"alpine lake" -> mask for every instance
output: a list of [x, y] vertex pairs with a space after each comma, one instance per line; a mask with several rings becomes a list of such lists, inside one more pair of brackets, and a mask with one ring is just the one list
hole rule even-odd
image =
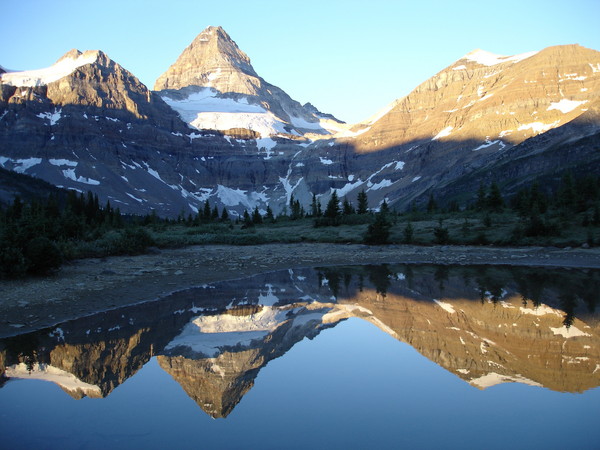
[[0, 340], [0, 449], [188, 449], [374, 449], [403, 448], [450, 449], [587, 449], [600, 448], [600, 303], [600, 270], [501, 266], [391, 265], [327, 267], [276, 272], [179, 291], [161, 299], [84, 317], [41, 330]]

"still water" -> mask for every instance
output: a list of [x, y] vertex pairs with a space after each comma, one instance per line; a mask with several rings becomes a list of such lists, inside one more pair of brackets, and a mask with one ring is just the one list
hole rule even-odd
[[589, 270], [564, 271], [535, 268], [384, 265], [290, 270], [186, 290], [157, 301], [94, 315], [0, 341], [0, 449], [177, 448], [474, 448], [572, 448], [587, 449], [600, 448], [600, 323], [596, 310], [600, 286], [600, 272]]

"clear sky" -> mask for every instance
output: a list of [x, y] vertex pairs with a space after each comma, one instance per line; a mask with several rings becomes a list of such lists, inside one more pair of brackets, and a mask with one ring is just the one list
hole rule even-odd
[[407, 94], [419, 84], [470, 51], [479, 48], [495, 53], [509, 55], [537, 50], [553, 45], [577, 43], [600, 51], [600, 0], [506, 0], [502, 2], [471, 1], [303, 0], [298, 2], [249, 0], [213, 0], [207, 1], [167, 0], [0, 0], [2, 15], [0, 53], [0, 65], [13, 70], [37, 69], [49, 66], [72, 47], [82, 50], [100, 49], [133, 73], [151, 89], [158, 76], [174, 62], [184, 48], [208, 25], [221, 25], [250, 58], [258, 74], [302, 103], [309, 101], [322, 111], [331, 113], [348, 122], [356, 122], [367, 118], [392, 101]]

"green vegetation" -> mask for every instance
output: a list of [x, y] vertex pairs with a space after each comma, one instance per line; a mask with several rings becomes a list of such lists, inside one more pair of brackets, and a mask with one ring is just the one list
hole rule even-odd
[[414, 202], [406, 212], [393, 211], [384, 200], [376, 214], [366, 208], [368, 198], [364, 191], [359, 194], [356, 208], [347, 198], [340, 200], [334, 190], [324, 210], [315, 194], [306, 209], [293, 195], [283, 213], [276, 217], [268, 206], [265, 214], [256, 208], [233, 220], [229, 212], [207, 202], [196, 215], [181, 213], [177, 219], [162, 219], [153, 212], [144, 217], [123, 215], [108, 203], [102, 207], [92, 192], [86, 195], [70, 192], [65, 199], [52, 195], [43, 201], [24, 202], [16, 197], [12, 205], [0, 210], [0, 277], [14, 278], [28, 274], [41, 275], [53, 272], [65, 261], [76, 258], [145, 253], [150, 247], [169, 248], [201, 244], [247, 245], [269, 243], [324, 242], [337, 243], [444, 245], [485, 245], [508, 246], [534, 245], [549, 246], [594, 246], [600, 244], [600, 177], [588, 177], [577, 180], [567, 174], [555, 191], [543, 190], [536, 182], [506, 200], [497, 185], [481, 186], [472, 196], [476, 201], [462, 208], [455, 202], [441, 208], [432, 192], [421, 211]]

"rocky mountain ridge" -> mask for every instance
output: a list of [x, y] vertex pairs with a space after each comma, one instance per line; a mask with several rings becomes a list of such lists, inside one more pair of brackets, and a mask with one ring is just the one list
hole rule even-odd
[[303, 106], [256, 74], [248, 58], [221, 27], [211, 27], [203, 31], [156, 83], [157, 92], [149, 91], [136, 77], [99, 51], [70, 51], [48, 69], [0, 74], [0, 167], [36, 176], [58, 186], [81, 191], [91, 190], [125, 212], [146, 214], [154, 209], [160, 215], [174, 216], [199, 210], [206, 200], [228, 209], [233, 216], [249, 209], [282, 211], [293, 194], [307, 209], [314, 192], [324, 205], [333, 191], [353, 201], [360, 190], [367, 191], [373, 209], [384, 200], [400, 209], [425, 200], [432, 191], [441, 203], [458, 198], [463, 205], [472, 200], [479, 182], [498, 181], [507, 194], [537, 178], [554, 180], [567, 170], [577, 173], [599, 172], [595, 160], [600, 127], [598, 108], [600, 85], [600, 52], [575, 45], [551, 47], [537, 52], [505, 57], [478, 50], [467, 54], [362, 124], [347, 125], [307, 104]]

